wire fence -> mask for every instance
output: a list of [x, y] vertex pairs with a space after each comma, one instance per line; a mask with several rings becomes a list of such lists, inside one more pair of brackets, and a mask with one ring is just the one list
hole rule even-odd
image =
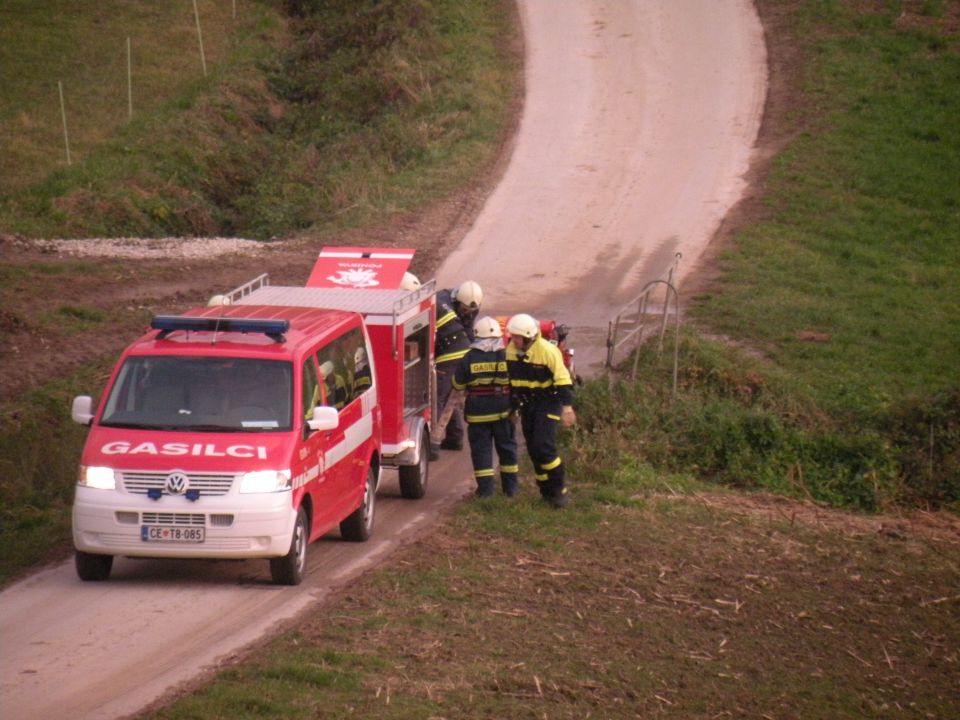
[[672, 377], [672, 396], [676, 396], [678, 372], [680, 314], [679, 293], [674, 280], [681, 256], [678, 252], [669, 268], [659, 277], [647, 283], [638, 296], [620, 310], [608, 323], [607, 348], [605, 367], [609, 375], [627, 372], [620, 364], [633, 353], [633, 362], [629, 371], [631, 380], [635, 380], [637, 375], [641, 345], [655, 334], [658, 334], [657, 357], [662, 357], [666, 330], [672, 315], [675, 324]]

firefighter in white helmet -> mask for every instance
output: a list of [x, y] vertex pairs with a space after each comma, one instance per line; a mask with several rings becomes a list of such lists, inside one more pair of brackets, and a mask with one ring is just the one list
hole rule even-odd
[[372, 386], [372, 371], [368, 359], [366, 349], [362, 346], [358, 346], [355, 351], [353, 356], [354, 364], [354, 369], [352, 379], [352, 398], [356, 398]]
[[510, 341], [506, 349], [506, 355], [513, 403], [519, 408], [522, 430], [541, 496], [555, 508], [565, 507], [568, 501], [563, 464], [557, 450], [556, 433], [558, 422], [568, 426], [575, 424], [576, 418], [572, 405], [572, 378], [564, 363], [561, 350], [541, 336], [539, 321], [527, 314], [518, 314], [510, 318], [507, 324]]
[[502, 329], [498, 321], [491, 317], [481, 317], [475, 324], [475, 338], [469, 350], [457, 366], [452, 383], [455, 392], [460, 391], [465, 393], [464, 411], [474, 473], [477, 485], [476, 494], [480, 497], [493, 496], [495, 472], [492, 453], [495, 447], [499, 463], [502, 492], [508, 496], [516, 495], [518, 485], [517, 445], [515, 424], [511, 417], [510, 384], [507, 368]]
[[421, 283], [417, 277], [417, 276], [410, 272], [404, 272], [399, 288], [409, 291], [417, 290], [421, 287]]
[[217, 294], [210, 298], [207, 304], [208, 307], [214, 307], [225, 306], [231, 304], [229, 296], [221, 294]]
[[435, 457], [440, 449], [461, 450], [463, 446], [463, 429], [460, 419], [460, 410], [456, 405], [446, 408], [451, 396], [453, 375], [461, 358], [465, 356], [474, 338], [473, 327], [482, 302], [482, 290], [475, 281], [465, 281], [456, 288], [440, 290], [436, 295], [437, 314], [435, 344], [435, 359], [437, 375], [437, 407], [439, 416], [433, 426], [431, 436], [431, 452]]

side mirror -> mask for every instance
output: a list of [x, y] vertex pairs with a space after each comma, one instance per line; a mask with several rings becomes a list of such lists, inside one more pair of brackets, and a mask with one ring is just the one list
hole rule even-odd
[[71, 416], [73, 421], [83, 425], [89, 425], [94, 417], [93, 406], [93, 399], [89, 396], [82, 395], [74, 398], [72, 405]]
[[313, 417], [307, 421], [307, 425], [312, 431], [323, 430], [331, 430], [337, 428], [339, 424], [339, 415], [336, 408], [327, 406], [316, 406], [313, 411]]

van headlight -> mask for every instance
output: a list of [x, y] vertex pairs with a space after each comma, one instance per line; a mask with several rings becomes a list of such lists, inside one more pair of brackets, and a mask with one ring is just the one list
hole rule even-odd
[[291, 485], [291, 473], [289, 469], [283, 470], [271, 470], [248, 472], [241, 477], [240, 488], [240, 493], [263, 493], [278, 492], [290, 489]]
[[111, 490], [116, 490], [116, 481], [114, 468], [98, 466], [88, 466], [80, 465], [79, 468], [77, 484], [80, 486], [98, 489]]

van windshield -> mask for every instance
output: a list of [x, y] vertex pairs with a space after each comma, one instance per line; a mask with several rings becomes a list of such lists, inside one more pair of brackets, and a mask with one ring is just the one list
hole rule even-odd
[[109, 392], [101, 426], [207, 432], [257, 432], [290, 430], [292, 426], [292, 367], [290, 362], [241, 358], [201, 357], [142, 356], [127, 358]]

